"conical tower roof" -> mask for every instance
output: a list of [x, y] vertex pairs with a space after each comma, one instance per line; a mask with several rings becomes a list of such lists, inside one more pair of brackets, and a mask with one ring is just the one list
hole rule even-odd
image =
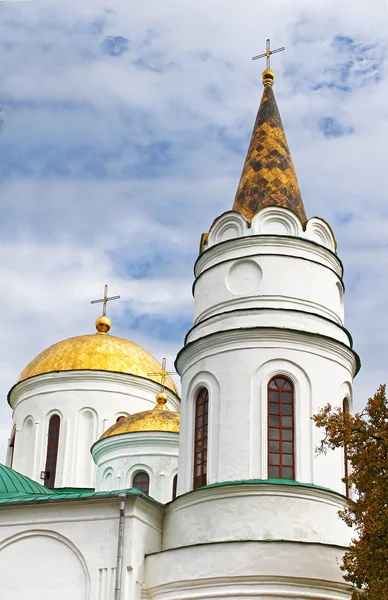
[[269, 206], [279, 206], [293, 211], [300, 219], [304, 223], [307, 219], [293, 163], [273, 89], [274, 74], [270, 69], [263, 72], [264, 89], [240, 181], [232, 209], [242, 214], [249, 220], [260, 210]]

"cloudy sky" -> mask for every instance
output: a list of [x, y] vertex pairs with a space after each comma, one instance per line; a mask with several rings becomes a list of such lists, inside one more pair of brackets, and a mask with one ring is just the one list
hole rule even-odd
[[207, 231], [215, 216], [232, 206], [260, 96], [262, 65], [250, 58], [264, 50], [267, 36], [276, 47], [285, 45], [287, 51], [272, 58], [276, 74], [276, 95], [285, 125], [308, 216], [319, 215], [332, 224], [345, 267], [346, 321], [364, 366], [355, 383], [356, 406], [360, 408], [379, 385], [388, 379], [388, 201], [387, 196], [388, 156], [387, 4], [385, 0], [156, 0], [46, 2], [10, 0], [0, 4], [0, 98], [4, 121], [0, 135], [0, 279], [2, 287], [3, 341], [0, 348], [0, 460], [10, 431], [11, 415], [5, 395], [27, 363], [43, 349], [62, 338], [92, 332], [100, 309], [89, 301], [102, 295], [104, 283], [123, 298], [109, 307], [114, 326], [111, 332], [142, 344], [158, 358], [167, 356], [171, 364], [192, 321], [192, 269], [202, 231]]

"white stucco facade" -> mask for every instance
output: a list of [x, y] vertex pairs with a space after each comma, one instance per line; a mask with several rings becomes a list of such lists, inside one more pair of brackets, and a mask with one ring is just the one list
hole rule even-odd
[[[12, 467], [23, 474], [41, 483], [40, 475], [45, 469], [47, 449], [48, 426], [51, 415], [58, 414], [61, 420], [55, 487], [95, 487], [95, 466], [90, 451], [92, 445], [119, 417], [151, 409], [155, 406], [155, 397], [161, 387], [156, 382], [129, 374], [113, 373], [102, 371], [71, 371], [67, 372], [46, 373], [18, 383], [10, 392], [9, 401], [13, 411], [13, 425], [16, 429], [15, 443]], [[177, 395], [166, 388], [168, 399], [168, 407], [172, 410], [179, 410], [180, 401]]]
[[[345, 504], [345, 456], [341, 450], [317, 454], [322, 435], [311, 419], [327, 403], [341, 408], [345, 398], [351, 408], [353, 379], [360, 365], [344, 322], [343, 269], [330, 225], [316, 217], [304, 222], [305, 212], [272, 91], [273, 73], [266, 70], [264, 103], [267, 107], [257, 121], [269, 119], [263, 134], [251, 137], [257, 147], [244, 168], [237, 207], [247, 198], [243, 212], [230, 211], [218, 217], [201, 241], [200, 255], [195, 265], [194, 298], [194, 321], [175, 363], [182, 382], [182, 403], [176, 394], [143, 376], [127, 375], [125, 359], [123, 373], [83, 370], [46, 373], [19, 382], [9, 393], [15, 431], [8, 456], [8, 464], [34, 482], [0, 465], [0, 600], [18, 600], [22, 597], [45, 600], [199, 600], [254, 597], [263, 599], [349, 600], [352, 590], [342, 577], [339, 564], [353, 533], [337, 516]], [[37, 487], [48, 453], [48, 424], [53, 414], [61, 418], [55, 486]], [[271, 127], [275, 132], [268, 149], [266, 176], [257, 178], [261, 153]], [[268, 200], [274, 197], [272, 169], [281, 175], [281, 200], [268, 207]], [[251, 198], [266, 180], [273, 196]], [[145, 474], [145, 494], [134, 488], [136, 474]], [[249, 221], [242, 215], [253, 211], [257, 211]], [[275, 378], [282, 383], [274, 393]], [[245, 190], [245, 177], [253, 179]], [[122, 416], [127, 418], [107, 430]], [[162, 384], [168, 372], [160, 373]]]
[[129, 488], [133, 487], [133, 479], [136, 474], [143, 471], [149, 475], [149, 496], [162, 503], [166, 503], [172, 501], [174, 479], [178, 471], [179, 433], [163, 431], [143, 431], [127, 433], [101, 439], [92, 446], [92, 456], [97, 466], [96, 491]]

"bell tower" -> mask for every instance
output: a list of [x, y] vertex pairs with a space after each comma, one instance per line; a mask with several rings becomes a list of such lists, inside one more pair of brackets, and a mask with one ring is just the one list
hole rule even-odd
[[202, 236], [199, 256], [195, 264], [194, 299], [194, 322], [177, 357], [176, 365], [182, 381], [181, 440], [179, 460], [178, 493], [184, 493], [204, 485], [253, 480], [301, 483], [326, 488], [345, 495], [343, 454], [339, 451], [317, 456], [315, 450], [321, 434], [313, 424], [312, 415], [328, 402], [341, 407], [345, 398], [351, 403], [353, 378], [359, 367], [359, 360], [352, 348], [351, 336], [344, 326], [343, 286], [343, 266], [337, 254], [335, 237], [329, 225], [319, 217], [307, 218], [290, 151], [274, 94], [274, 72], [267, 68], [263, 74], [263, 93], [232, 210], [216, 218], [207, 233]]

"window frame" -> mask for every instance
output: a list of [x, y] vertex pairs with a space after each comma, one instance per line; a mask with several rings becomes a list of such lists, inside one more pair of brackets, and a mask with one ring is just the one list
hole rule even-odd
[[[346, 443], [344, 446], [344, 476], [346, 479], [349, 475], [349, 468], [348, 449]], [[344, 397], [342, 405], [343, 414], [349, 414], [350, 410], [350, 403], [348, 398]], [[348, 481], [346, 481], [345, 484], [345, 494], [348, 499], [350, 498], [350, 487]]]
[[[295, 441], [295, 387], [293, 381], [288, 377], [282, 374], [277, 374], [270, 378], [267, 385], [267, 460], [268, 478], [284, 479], [295, 480], [296, 464]], [[291, 426], [283, 426], [281, 423], [281, 417], [291, 417]], [[282, 414], [282, 405], [291, 405], [291, 415], [286, 414]], [[291, 393], [291, 402], [282, 402], [282, 393]], [[291, 451], [284, 452], [282, 443], [292, 443]], [[283, 464], [283, 456], [291, 456], [292, 464], [288, 465]], [[278, 404], [279, 406], [278, 413], [271, 412], [270, 404]], [[270, 424], [271, 417], [279, 416], [279, 425]], [[279, 443], [279, 451], [271, 450], [271, 442]], [[278, 463], [271, 464], [271, 455], [279, 455]], [[278, 400], [274, 401], [270, 396], [270, 392], [278, 392]], [[283, 434], [286, 431], [291, 431], [291, 439], [284, 439]], [[279, 438], [271, 437], [271, 430], [278, 430]], [[279, 468], [279, 474], [276, 476], [271, 473], [271, 468]], [[291, 469], [293, 470], [291, 476], [283, 474], [285, 469]], [[275, 380], [283, 380], [282, 387], [278, 387]], [[284, 389], [288, 384], [289, 388]]]
[[[51, 415], [48, 424], [47, 444], [44, 483], [44, 487], [54, 488], [58, 461], [59, 440], [61, 427], [61, 418], [59, 414], [56, 413]], [[56, 424], [54, 426], [54, 419]]]
[[[137, 489], [141, 492], [147, 494], [145, 495], [149, 495], [150, 487], [150, 477], [148, 473], [146, 471], [142, 470], [137, 470], [132, 476], [132, 483], [131, 487]], [[138, 487], [135, 483], [136, 478], [139, 477], [144, 477], [144, 475], [147, 479], [147, 491], [144, 490]]]
[[[195, 397], [193, 439], [193, 488], [194, 490], [207, 485], [208, 442], [209, 420], [209, 391], [204, 385], [197, 390]], [[199, 430], [202, 430], [201, 438], [197, 435]], [[198, 467], [200, 471], [198, 476], [197, 473]], [[199, 461], [196, 460], [199, 455]]]
[[176, 473], [173, 478], [172, 487], [172, 500], [175, 500], [177, 496], [177, 489], [178, 477], [178, 473]]

